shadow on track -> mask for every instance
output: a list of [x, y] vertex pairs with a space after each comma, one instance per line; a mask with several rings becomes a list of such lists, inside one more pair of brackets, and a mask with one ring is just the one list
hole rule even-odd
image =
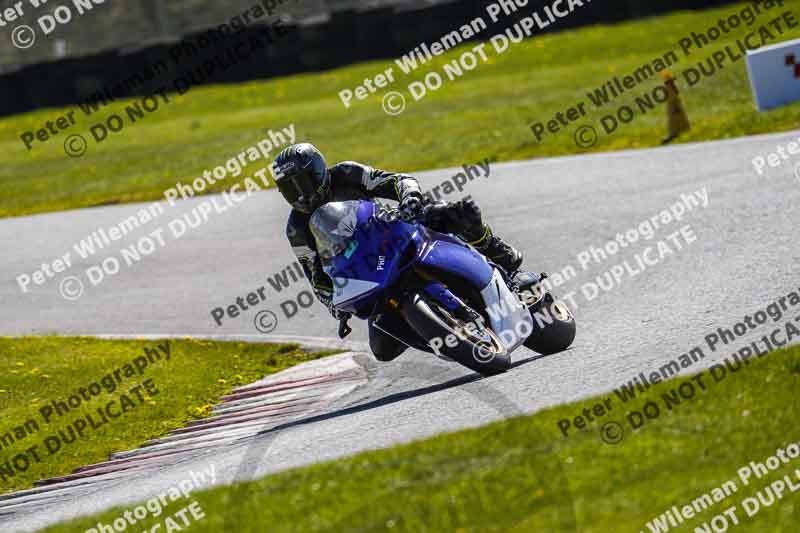
[[[429, 385], [415, 389], [391, 394], [381, 398], [337, 410], [282, 424], [262, 431], [252, 437], [258, 437], [271, 433], [318, 422], [329, 420], [378, 408], [415, 398], [476, 382], [487, 382], [493, 378], [486, 378], [477, 373], [473, 373], [443, 382]], [[512, 363], [511, 369], [513, 369], [548, 356], [536, 354], [530, 357]], [[415, 364], [405, 360], [402, 364], [411, 366]], [[427, 361], [420, 362], [420, 367], [428, 365]]]

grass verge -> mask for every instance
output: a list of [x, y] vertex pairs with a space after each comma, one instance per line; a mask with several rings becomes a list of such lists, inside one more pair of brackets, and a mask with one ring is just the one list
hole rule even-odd
[[[13, 475], [1, 476], [0, 493], [30, 488], [35, 480], [70, 473], [74, 468], [106, 460], [111, 453], [135, 448], [150, 439], [159, 437], [191, 420], [206, 417], [220, 397], [239, 385], [252, 382], [264, 376], [326, 354], [322, 353], [307, 354], [290, 345], [250, 344], [189, 340], [149, 341], [101, 340], [92, 338], [28, 337], [24, 338], [0, 338], [0, 473], [8, 474], [6, 463], [22, 452], [28, 457], [29, 467], [23, 471], [12, 467]], [[72, 439], [75, 421], [91, 414], [97, 427], [84, 429], [82, 438]], [[110, 402], [115, 402], [110, 411], [118, 416], [101, 425], [102, 417], [96, 412]], [[67, 403], [72, 395], [84, 396], [90, 400], [81, 399], [77, 408]], [[61, 445], [51, 440], [52, 455], [43, 441], [54, 435]], [[160, 355], [149, 360], [145, 357], [145, 349]], [[66, 403], [58, 413], [53, 401]], [[33, 454], [25, 452], [32, 446], [37, 446]]]
[[[614, 396], [609, 415], [564, 438], [557, 426], [560, 420], [573, 417], [605, 398], [594, 398], [479, 428], [273, 475], [254, 482], [193, 494], [206, 517], [192, 523], [192, 532], [236, 531], [252, 532], [268, 530], [277, 532], [366, 531], [571, 531], [592, 532], [651, 531], [645, 524], [675, 505], [682, 506], [734, 479], [739, 491], [711, 505], [676, 530], [689, 532], [735, 505], [740, 522], [737, 531], [778, 532], [796, 531], [800, 493], [789, 493], [751, 518], [747, 517], [739, 502], [800, 467], [800, 459], [744, 486], [737, 476], [737, 470], [751, 461], [761, 461], [800, 438], [796, 422], [800, 381], [800, 347], [774, 352], [715, 382], [705, 371], [706, 390], [701, 392], [694, 377], [663, 382], [625, 405]], [[640, 410], [649, 400], [661, 404], [662, 415], [633, 432], [623, 417], [630, 410]], [[84, 530], [100, 522], [109, 523], [123, 511], [119, 509], [45, 530], [50, 533]], [[663, 406], [663, 396], [688, 383], [695, 383], [696, 395], [667, 411]], [[626, 431], [623, 440], [614, 445], [602, 442], [599, 427], [612, 420], [622, 422]], [[161, 521], [188, 503], [184, 501], [164, 510]]]
[[[470, 71], [417, 102], [412, 101], [407, 85], [435, 71], [444, 76], [444, 65], [457, 59], [471, 44], [441, 55], [406, 77], [392, 61], [374, 61], [325, 72], [233, 85], [194, 88], [183, 95], [171, 95], [168, 103], [98, 145], [89, 134], [90, 126], [123, 111], [130, 102], [118, 102], [88, 117], [75, 106], [76, 126], [29, 151], [18, 138], [25, 131], [38, 129], [68, 109], [48, 109], [0, 120], [0, 148], [5, 158], [0, 170], [0, 216], [13, 216], [97, 205], [158, 199], [177, 182], [189, 183], [208, 169], [221, 165], [264, 137], [266, 128], [279, 129], [295, 123], [298, 138], [316, 143], [332, 161], [359, 160], [388, 170], [407, 171], [460, 165], [488, 159], [498, 161], [579, 153], [573, 139], [579, 124], [593, 124], [601, 134], [592, 152], [657, 146], [666, 133], [664, 104], [642, 114], [634, 100], [649, 93], [661, 82], [657, 74], [610, 104], [597, 108], [586, 95], [615, 76], [622, 78], [674, 50], [680, 59], [673, 67], [693, 128], [682, 140], [701, 141], [797, 128], [798, 103], [763, 114], [754, 110], [744, 60], [727, 63], [689, 89], [680, 73], [717, 53], [787, 10], [800, 19], [797, 0], [792, 0], [759, 15], [752, 27], [741, 26], [686, 57], [677, 43], [692, 32], [702, 32], [745, 7], [745, 3], [712, 10], [685, 12], [616, 25], [602, 25], [528, 39], [500, 54], [486, 46], [487, 61]], [[393, 65], [398, 82], [345, 110], [337, 95], [344, 88], [352, 89]], [[584, 101], [588, 116], [537, 142], [530, 130], [531, 123], [549, 121]], [[637, 110], [634, 120], [606, 136], [599, 125], [602, 116], [614, 113], [624, 103]], [[389, 90], [400, 90], [408, 101], [408, 108], [401, 116], [387, 116], [381, 109], [382, 96]], [[67, 158], [62, 147], [66, 136], [77, 132], [89, 139], [88, 153], [79, 159]], [[218, 192], [231, 187], [241, 177], [219, 180], [207, 190]], [[775, 40], [800, 38], [800, 27], [780, 34], [773, 29]], [[251, 177], [265, 162], [251, 163], [243, 174]]]

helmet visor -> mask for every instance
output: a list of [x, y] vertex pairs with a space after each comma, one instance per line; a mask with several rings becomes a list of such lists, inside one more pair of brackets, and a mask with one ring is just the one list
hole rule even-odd
[[318, 206], [323, 196], [319, 190], [322, 184], [318, 180], [311, 168], [306, 168], [285, 179], [286, 185], [280, 190], [286, 199], [294, 208], [306, 213], [310, 213]]
[[279, 191], [288, 203], [294, 205], [300, 199], [300, 192], [291, 178], [284, 178], [276, 182]]
[[291, 178], [302, 197], [306, 201], [310, 201], [313, 196], [317, 193], [317, 190], [321, 184], [316, 178], [311, 168], [306, 168], [300, 170]]

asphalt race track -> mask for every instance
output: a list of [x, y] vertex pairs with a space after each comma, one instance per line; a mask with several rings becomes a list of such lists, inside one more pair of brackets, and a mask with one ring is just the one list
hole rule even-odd
[[[648, 372], [701, 344], [706, 334], [732, 324], [800, 286], [800, 180], [793, 171], [800, 158], [758, 177], [750, 161], [798, 138], [797, 132], [658, 149], [498, 164], [492, 164], [490, 177], [474, 179], [463, 192], [446, 197], [454, 201], [468, 193], [478, 200], [495, 231], [526, 251], [526, 265], [533, 271], [557, 272], [572, 264], [578, 275], [556, 290], [557, 296], [576, 290], [578, 338], [570, 351], [542, 359], [523, 349], [514, 356], [524, 362], [506, 374], [488, 379], [475, 379], [469, 371], [418, 352], [409, 352], [393, 363], [379, 365], [360, 355], [354, 359], [366, 372], [366, 382], [324, 408], [328, 415], [198, 455], [150, 476], [124, 475], [98, 489], [71, 492], [42, 508], [2, 516], [6, 530], [28, 530], [73, 516], [147, 498], [213, 461], [219, 483], [231, 481], [244, 462], [249, 475], [266, 473], [473, 426], [614, 389], [640, 372]], [[74, 243], [97, 229], [115, 226], [142, 206], [127, 205], [0, 220], [0, 241], [6, 245], [0, 280], [0, 335], [208, 336], [254, 340], [296, 339], [323, 345], [336, 337], [336, 324], [318, 303], [288, 319], [279, 304], [307, 289], [303, 280], [277, 293], [266, 281], [292, 263], [293, 257], [283, 233], [288, 209], [277, 194], [265, 192], [224, 213], [211, 215], [208, 222], [175, 240], [170, 234], [153, 253], [93, 287], [83, 271], [162, 225], [166, 236], [168, 222], [209, 199], [205, 197], [183, 202], [94, 257], [82, 261], [71, 251], [72, 268], [23, 295], [15, 279], [70, 251]], [[604, 262], [581, 269], [575, 256], [591, 246], [599, 247], [703, 187], [707, 189], [709, 206], [685, 212], [682, 220], [657, 229], [652, 242], [635, 244]], [[580, 292], [581, 286], [644, 249], [689, 224], [696, 239], [633, 278], [627, 274], [611, 289], [589, 299]], [[217, 325], [210, 314], [213, 308], [226, 307], [264, 285], [266, 300]], [[61, 278], [76, 275], [85, 287], [81, 297], [71, 302], [58, 293]], [[279, 322], [270, 336], [259, 332], [253, 325], [257, 312], [272, 310]], [[419, 173], [423, 188], [433, 187], [458, 172], [458, 168]], [[701, 361], [707, 367], [747, 342], [745, 337]], [[365, 324], [355, 323], [348, 348], [363, 346], [366, 336]], [[247, 454], [263, 438], [263, 451]]]

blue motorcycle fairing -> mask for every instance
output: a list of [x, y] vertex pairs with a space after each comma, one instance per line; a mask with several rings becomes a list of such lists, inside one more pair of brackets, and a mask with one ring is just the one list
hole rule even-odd
[[359, 201], [356, 218], [355, 229], [347, 246], [323, 265], [324, 270], [334, 280], [334, 304], [340, 309], [354, 313], [361, 317], [369, 314], [374, 304], [384, 289], [393, 284], [402, 273], [413, 264], [416, 253], [401, 265], [401, 259], [408, 248], [414, 245], [418, 251], [422, 246], [422, 235], [418, 226], [398, 220], [385, 220], [377, 213], [375, 204], [368, 201]]
[[[328, 252], [322, 266], [334, 283], [333, 303], [339, 309], [353, 313], [362, 318], [368, 317], [384, 290], [396, 283], [402, 273], [416, 265], [451, 273], [468, 282], [480, 291], [491, 282], [494, 270], [482, 255], [452, 236], [435, 232], [419, 224], [404, 222], [393, 217], [374, 203], [365, 199], [327, 204], [319, 208], [312, 217], [311, 226], [319, 247]], [[453, 305], [449, 300], [441, 303]]]
[[493, 269], [482, 255], [461, 243], [450, 238], [442, 239], [443, 235], [434, 232], [435, 239], [426, 249], [420, 259], [422, 265], [448, 272], [466, 280], [478, 290], [482, 290], [491, 282], [493, 275]]

